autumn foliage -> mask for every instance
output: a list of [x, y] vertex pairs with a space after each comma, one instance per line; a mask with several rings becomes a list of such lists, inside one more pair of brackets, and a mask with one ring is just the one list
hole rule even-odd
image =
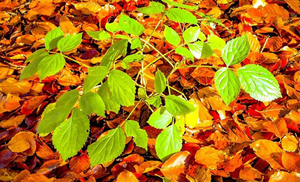
[[[0, 3], [0, 181], [28, 182], [33, 181], [78, 181], [82, 182], [107, 181], [181, 181], [200, 182], [245, 181], [300, 182], [300, 57], [299, 53], [300, 33], [300, 0], [294, 0], [235, 0], [155, 1], [131, 0], [101, 1], [36, 0], [30, 2], [23, 0], [5, 0]], [[59, 56], [62, 63], [59, 69], [54, 71], [42, 66], [28, 67], [32, 62], [34, 53], [51, 61], [49, 56]], [[76, 134], [83, 146], [77, 146], [73, 151], [60, 134], [68, 128], [78, 126], [85, 130]], [[259, 79], [267, 81], [257, 86], [255, 79], [251, 87], [243, 82], [243, 77], [251, 71]], [[52, 44], [46, 36], [51, 31], [58, 33], [66, 42]], [[63, 46], [67, 45], [67, 36], [77, 36], [78, 44], [73, 42], [76, 48], [69, 49]], [[115, 88], [117, 78], [121, 79], [124, 93], [118, 94], [120, 90]], [[65, 119], [57, 114], [46, 120], [50, 113], [56, 110], [62, 113], [66, 110]], [[230, 80], [225, 84], [218, 80], [225, 74], [237, 82]], [[67, 122], [85, 121], [85, 125], [69, 126]], [[230, 60], [227, 55], [236, 51], [240, 58]], [[100, 146], [115, 141], [107, 149]], [[90, 100], [96, 100], [99, 105], [91, 106]], [[183, 10], [186, 17], [177, 16]], [[150, 10], [142, 9], [150, 6], [156, 7]], [[62, 107], [71, 103], [71, 109]], [[136, 27], [130, 30], [130, 22]], [[232, 49], [241, 45], [243, 49]], [[58, 122], [54, 127], [50, 122]], [[228, 87], [233, 89], [226, 93]], [[104, 149], [97, 154], [99, 148]]]

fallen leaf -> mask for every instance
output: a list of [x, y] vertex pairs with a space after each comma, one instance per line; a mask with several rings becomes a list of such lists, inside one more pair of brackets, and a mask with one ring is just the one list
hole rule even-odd
[[289, 133], [290, 134], [285, 135], [282, 139], [282, 140], [281, 144], [283, 149], [288, 152], [295, 152], [297, 150], [298, 146], [298, 141], [295, 136]]
[[117, 178], [116, 182], [129, 182], [127, 181], [134, 182], [138, 182], [138, 180], [135, 175], [131, 172], [127, 170], [125, 170], [119, 174]]
[[69, 165], [71, 170], [78, 174], [86, 170], [90, 167], [90, 162], [89, 158], [87, 154], [83, 154], [79, 156], [75, 156], [71, 158], [70, 163]]
[[283, 171], [278, 171], [274, 173], [270, 176], [269, 182], [300, 182], [300, 178], [299, 174], [295, 173], [290, 173]]
[[184, 152], [179, 152], [173, 155], [162, 165], [161, 170], [161, 171], [164, 175], [166, 177], [171, 180], [177, 181], [180, 175], [186, 173], [190, 158], [190, 153], [187, 151], [182, 151]]
[[283, 153], [282, 160], [283, 165], [286, 170], [295, 172], [300, 173], [300, 154], [292, 153], [291, 153], [285, 152], [287, 153]]
[[195, 161], [200, 164], [207, 166], [210, 169], [217, 169], [218, 165], [223, 162], [224, 162], [226, 156], [225, 155], [222, 151], [217, 150], [210, 146], [206, 146], [201, 148], [197, 151], [197, 152], [195, 156]]
[[24, 81], [19, 82], [13, 78], [9, 77], [9, 78], [0, 83], [0, 91], [6, 94], [14, 94], [21, 95], [25, 94], [29, 92], [31, 87], [31, 83]]
[[262, 177], [262, 173], [258, 171], [258, 170], [254, 168], [249, 164], [246, 165], [241, 169], [239, 173], [239, 177], [244, 180], [254, 181], [261, 178]]
[[262, 159], [266, 161], [270, 164], [272, 168], [277, 169], [283, 169], [281, 162], [282, 155], [284, 152], [276, 143], [268, 140], [258, 140], [251, 144], [250, 143], [250, 147], [254, 150], [256, 155]]
[[7, 129], [11, 127], [16, 127], [20, 125], [22, 123], [26, 116], [24, 115], [15, 115], [17, 116], [13, 116], [6, 120], [4, 120], [0, 121], [0, 127]]
[[50, 182], [53, 180], [48, 179], [45, 175], [37, 173], [36, 174], [32, 174], [23, 179], [22, 182], [34, 182], [41, 181], [46, 182]]
[[19, 153], [24, 152], [29, 156], [31, 156], [35, 153], [36, 147], [35, 134], [31, 132], [23, 131], [25, 132], [20, 132], [15, 135], [9, 142], [8, 144], [8, 148], [13, 152]]

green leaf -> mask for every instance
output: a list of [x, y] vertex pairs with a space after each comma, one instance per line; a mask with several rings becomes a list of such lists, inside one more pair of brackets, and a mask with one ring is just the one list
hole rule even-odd
[[166, 102], [166, 109], [174, 116], [185, 115], [195, 110], [194, 106], [190, 103], [179, 97], [172, 95], [170, 95], [165, 98]]
[[82, 41], [82, 33], [78, 33], [80, 34], [70, 35], [69, 35], [60, 39], [57, 44], [57, 47], [59, 51], [64, 52], [70, 51], [76, 48], [77, 48], [77, 47]]
[[45, 46], [47, 50], [51, 50], [57, 47], [57, 44], [60, 39], [64, 37], [64, 34], [60, 27], [59, 27], [57, 28], [56, 28], [48, 32], [45, 37]]
[[250, 64], [238, 69], [238, 71], [239, 79], [241, 83], [242, 88], [248, 93], [250, 94], [250, 96], [257, 100], [262, 101], [271, 101], [278, 98], [282, 97], [280, 89], [278, 82], [271, 72], [270, 72], [265, 68], [261, 66], [252, 64]]
[[152, 97], [148, 99], [146, 99], [146, 102], [156, 107], [157, 109], [161, 104], [162, 103], [161, 100], [160, 96], [155, 96], [153, 97]]
[[95, 113], [100, 116], [105, 116], [105, 105], [101, 97], [97, 94], [92, 92], [88, 92], [88, 93], [82, 95], [79, 101], [79, 105], [80, 109], [86, 113], [88, 115], [92, 115], [90, 114]]
[[131, 43], [131, 47], [130, 47], [132, 50], [138, 48], [142, 48], [142, 43], [140, 39], [138, 38], [134, 38], [136, 39], [132, 39]]
[[163, 4], [156, 2], [150, 2], [150, 5], [146, 7], [140, 8], [139, 8], [136, 10], [146, 15], [150, 15], [159, 13], [164, 12], [165, 6]]
[[157, 138], [155, 147], [158, 157], [163, 161], [167, 160], [171, 155], [175, 153], [180, 151], [182, 147], [182, 140], [179, 129], [174, 125], [171, 125], [159, 134]]
[[94, 66], [96, 67], [92, 67], [88, 68], [88, 76], [85, 78], [83, 86], [84, 92], [85, 93], [86, 93], [91, 90], [91, 89], [102, 81], [106, 76], [109, 72], [109, 69], [107, 67], [103, 66]]
[[56, 107], [61, 106], [68, 106], [73, 107], [76, 102], [77, 101], [79, 97], [79, 93], [78, 90], [74, 90], [67, 92], [60, 96], [56, 103]]
[[213, 35], [208, 36], [208, 41], [211, 48], [214, 49], [222, 50], [224, 47], [226, 43], [225, 42], [223, 39], [213, 34]]
[[200, 32], [198, 38], [200, 41], [205, 41], [206, 39], [206, 35], [202, 32]]
[[124, 69], [129, 69], [130, 67], [129, 63], [134, 62], [138, 62], [142, 60], [143, 58], [144, 60], [144, 56], [138, 53], [130, 55], [129, 55], [124, 58], [121, 64]]
[[60, 71], [64, 66], [65, 64], [65, 60], [62, 54], [57, 53], [46, 57], [42, 59], [38, 65], [37, 69], [38, 75], [39, 73], [40, 80], [43, 80], [45, 77], [53, 75]]
[[109, 32], [115, 33], [119, 31], [121, 31], [121, 29], [118, 23], [112, 22], [114, 23], [108, 23], [108, 21], [105, 25], [106, 30], [111, 31]]
[[222, 51], [222, 57], [227, 66], [229, 66], [240, 63], [241, 62], [247, 57], [250, 51], [250, 45], [248, 39], [246, 35], [239, 37], [231, 40], [226, 44]]
[[173, 116], [166, 110], [166, 107], [162, 107], [160, 108], [159, 108], [154, 112], [152, 114], [149, 118], [148, 123], [153, 127], [160, 129], [167, 127], [172, 121]]
[[45, 51], [47, 49], [41, 49], [39, 50], [38, 50], [30, 56], [28, 58], [26, 61], [26, 62], [30, 61], [30, 64], [26, 66], [24, 70], [22, 72], [20, 76], [20, 80], [31, 77], [33, 75], [37, 72], [37, 69], [38, 65], [41, 61], [43, 59], [48, 56], [49, 56], [49, 53]]
[[133, 81], [129, 75], [121, 71], [117, 70], [112, 70], [110, 74], [109, 73], [108, 81], [109, 89], [111, 93], [111, 94], [116, 102], [124, 106], [130, 106], [134, 105], [135, 95], [135, 85]]
[[144, 99], [144, 101], [147, 97], [147, 94], [145, 89], [140, 87], [138, 89], [138, 98], [140, 99]]
[[118, 34], [113, 37], [116, 39], [124, 39], [129, 41], [131, 38], [130, 37], [125, 35]]
[[186, 48], [182, 47], [177, 47], [175, 51], [176, 54], [179, 54], [187, 59], [190, 59], [193, 63], [194, 61], [194, 57], [192, 53]]
[[159, 70], [157, 71], [156, 72], [154, 82], [155, 90], [157, 93], [161, 93], [165, 90], [166, 86], [166, 78], [164, 74]]
[[91, 166], [92, 167], [98, 164], [101, 164], [106, 163], [111, 161], [120, 155], [123, 151], [125, 147], [125, 144], [126, 138], [121, 127], [116, 127], [118, 128], [109, 131], [107, 135], [103, 137], [98, 141], [88, 146], [88, 154], [90, 158]]
[[40, 122], [38, 126], [37, 134], [38, 133], [49, 133], [51, 132], [67, 118], [72, 109], [72, 107], [68, 106], [59, 106], [55, 108], [46, 113]]
[[169, 5], [183, 8], [191, 10], [196, 10], [199, 8], [196, 6], [191, 6], [183, 4], [173, 1], [166, 0], [162, 0], [162, 2], [164, 2], [168, 4]]
[[133, 139], [137, 146], [144, 148], [146, 151], [147, 149], [147, 144], [148, 136], [146, 131], [142, 129], [140, 129], [139, 123], [135, 121], [131, 120], [127, 120], [125, 124], [125, 132], [128, 137], [130, 136], [134, 137]]
[[188, 43], [193, 42], [197, 40], [200, 33], [200, 28], [197, 26], [193, 27], [190, 27], [183, 32], [183, 38], [186, 43]]
[[115, 60], [120, 56], [125, 56], [127, 52], [127, 48], [128, 40], [120, 40], [116, 42], [107, 50], [107, 51], [104, 56], [101, 62], [100, 66], [104, 66], [108, 68], [109, 69], [111, 68]]
[[181, 40], [180, 37], [176, 31], [169, 27], [165, 25], [165, 28], [164, 35], [167, 41], [171, 44], [175, 46], [178, 46]]
[[107, 32], [103, 30], [99, 31], [86, 31], [86, 32], [89, 36], [95, 40], [100, 40], [98, 41], [102, 40], [106, 40], [111, 38], [111, 35]]
[[122, 62], [130, 63], [133, 62], [138, 62], [142, 60], [143, 58], [144, 60], [144, 56], [138, 53], [134, 54], [132, 54], [125, 57]]
[[114, 111], [112, 112], [118, 113], [118, 112], [120, 108], [120, 104], [117, 103], [113, 98], [110, 91], [108, 86], [108, 82], [106, 82], [108, 81], [104, 82], [101, 86], [98, 91], [98, 93], [104, 102], [105, 104], [105, 109], [109, 111]]
[[134, 35], [139, 36], [144, 32], [144, 28], [142, 24], [141, 24], [137, 21], [136, 20], [129, 17], [123, 14], [122, 13], [119, 21], [119, 24], [122, 30], [129, 34], [133, 34]]
[[70, 118], [66, 121], [60, 124], [54, 131], [53, 136], [52, 138], [54, 147], [55, 147], [62, 157], [64, 161], [69, 158], [77, 154], [77, 153], [84, 145], [88, 137], [90, 128], [89, 121], [89, 120], [85, 114], [81, 111], [76, 108], [74, 108], [74, 110]]
[[215, 82], [216, 88], [222, 98], [226, 104], [227, 105], [229, 105], [238, 95], [240, 91], [240, 83], [238, 77], [232, 71], [225, 67], [223, 68], [222, 68], [215, 73]]
[[189, 11], [177, 8], [172, 8], [166, 11], [166, 16], [167, 14], [168, 18], [176, 22], [182, 23], [186, 23], [197, 24], [197, 18], [190, 12]]
[[197, 41], [199, 42], [196, 42], [192, 44], [188, 44], [189, 49], [194, 56], [195, 58], [199, 59], [206, 58], [210, 56], [214, 53], [210, 46], [208, 44], [201, 41]]

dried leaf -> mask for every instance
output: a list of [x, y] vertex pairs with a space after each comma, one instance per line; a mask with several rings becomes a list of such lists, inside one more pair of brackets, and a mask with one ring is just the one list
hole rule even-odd
[[24, 132], [20, 132], [15, 135], [9, 142], [8, 144], [8, 148], [13, 152], [18, 152], [16, 153], [25, 152], [28, 156], [32, 156], [35, 152], [36, 148], [35, 134], [31, 132], [26, 132], [26, 131]]
[[200, 164], [207, 166], [210, 169], [217, 169], [218, 165], [224, 161], [226, 156], [224, 154], [222, 151], [217, 150], [210, 146], [205, 146], [207, 147], [202, 147], [202, 148], [198, 150], [195, 156], [195, 161]]
[[276, 143], [268, 140], [258, 140], [253, 143], [250, 146], [255, 152], [256, 155], [266, 161], [270, 164], [272, 168], [277, 169], [283, 169], [282, 165], [281, 164], [281, 159], [282, 155], [284, 152]]
[[125, 170], [119, 174], [117, 178], [116, 182], [127, 182], [129, 181], [134, 182], [138, 182], [138, 180], [135, 175], [131, 172], [127, 170]]

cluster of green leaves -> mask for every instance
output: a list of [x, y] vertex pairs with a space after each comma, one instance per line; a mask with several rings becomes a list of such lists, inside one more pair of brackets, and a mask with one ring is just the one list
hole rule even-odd
[[[98, 31], [85, 31], [88, 35], [96, 41], [111, 39], [113, 43], [102, 58], [100, 65], [88, 68], [88, 74], [83, 83], [83, 91], [73, 90], [64, 94], [54, 103], [47, 105], [38, 127], [38, 134], [45, 135], [53, 132], [53, 142], [54, 146], [65, 160], [75, 155], [85, 144], [90, 131], [89, 117], [92, 113], [101, 116], [105, 116], [106, 111], [119, 112], [121, 106], [133, 106], [136, 99], [136, 86], [139, 86], [137, 96], [151, 106], [157, 108], [149, 118], [148, 124], [163, 131], [158, 135], [155, 147], [157, 155], [161, 160], [165, 160], [172, 154], [181, 150], [182, 146], [181, 127], [183, 123], [182, 117], [194, 111], [194, 106], [186, 100], [178, 96], [171, 95], [167, 78], [160, 70], [156, 70], [154, 84], [155, 92], [148, 95], [145, 89], [136, 84], [132, 78], [126, 73], [115, 69], [115, 63], [122, 57], [121, 64], [124, 69], [130, 68], [130, 63], [144, 60], [143, 49], [148, 42], [143, 43], [140, 37], [146, 29], [138, 21], [121, 13], [119, 22], [107, 23], [104, 30]], [[191, 12], [198, 8], [166, 0], [161, 0], [173, 7], [166, 10], [163, 4], [156, 2], [150, 2], [150, 6], [137, 9], [141, 13], [148, 15], [160, 13], [171, 20], [176, 22], [189, 24], [188, 28], [183, 31], [181, 36], [173, 29], [165, 25], [164, 32], [166, 41], [175, 47], [175, 53], [181, 55], [186, 59], [190, 60], [206, 58], [214, 54], [214, 49], [222, 50], [222, 57], [227, 66], [218, 70], [215, 77], [216, 88], [227, 105], [238, 96], [241, 87], [255, 99], [263, 101], [270, 101], [281, 96], [277, 81], [269, 71], [258, 65], [248, 65], [238, 69], [236, 74], [229, 66], [242, 62], [249, 53], [250, 47], [247, 37], [243, 36], [232, 40], [226, 44], [224, 40], [214, 35], [205, 36], [201, 31], [196, 17]], [[39, 49], [27, 59], [28, 65], [21, 74], [20, 79], [28, 78], [37, 72], [41, 80], [60, 71], [65, 65], [65, 58], [71, 59], [63, 53], [74, 50], [82, 41], [82, 33], [65, 36], [59, 27], [47, 33], [45, 40], [45, 49]], [[92, 166], [109, 162], [121, 155], [125, 147], [126, 137], [132, 137], [136, 145], [147, 150], [147, 141], [148, 137], [146, 131], [141, 129], [138, 122], [126, 119], [121, 125], [102, 136], [95, 142], [87, 147]], [[129, 35], [118, 34], [121, 30]], [[129, 54], [136, 49], [140, 50], [133, 54]], [[168, 87], [168, 95], [165, 94]]]
[[281, 97], [281, 93], [279, 85], [275, 77], [266, 69], [259, 65], [251, 64], [242, 67], [237, 70], [238, 76], [228, 67], [237, 64], [243, 61], [248, 55], [250, 51], [250, 45], [246, 35], [231, 40], [226, 44], [222, 51], [222, 57], [227, 67], [222, 68], [217, 71], [215, 75], [215, 82], [216, 88], [224, 101], [227, 105], [231, 103], [238, 95], [242, 86], [245, 92], [250, 94], [250, 96], [257, 100], [262, 101], [271, 101], [280, 97]]

